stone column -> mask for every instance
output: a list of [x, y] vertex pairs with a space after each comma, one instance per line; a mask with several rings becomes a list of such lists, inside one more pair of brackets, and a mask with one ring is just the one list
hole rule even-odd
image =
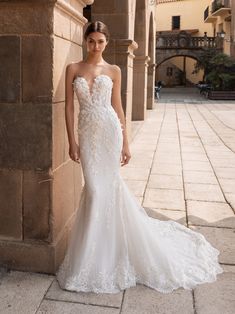
[[108, 26], [110, 32], [111, 38], [108, 45], [105, 50], [104, 57], [106, 61], [112, 64], [117, 64], [121, 68], [122, 74], [122, 81], [121, 92], [123, 109], [126, 117], [127, 135], [130, 140], [131, 128], [132, 100], [132, 89], [133, 67], [133, 59], [134, 57], [133, 52], [137, 47], [137, 43], [130, 38], [130, 17], [128, 9], [128, 1], [124, 0], [104, 0], [102, 1], [95, 1], [91, 8], [91, 13], [92, 21], [100, 20]]
[[132, 100], [133, 75], [133, 60], [134, 56], [133, 52], [137, 47], [136, 41], [125, 39], [120, 39], [115, 41], [115, 63], [119, 65], [121, 69], [122, 73], [122, 80], [121, 89], [122, 103], [126, 119], [127, 135], [130, 140], [131, 132], [132, 109], [133, 98]]
[[231, 17], [231, 40], [230, 53], [233, 58], [235, 58], [235, 1], [233, 1], [235, 0], [231, 1], [231, 12], [232, 10]]
[[133, 102], [132, 119], [135, 120], [145, 120], [147, 103], [147, 75], [148, 61], [151, 59], [147, 56], [135, 56], [134, 62], [133, 87]]
[[148, 65], [148, 75], [147, 92], [147, 109], [153, 109], [154, 105], [154, 96], [155, 78], [155, 64], [153, 63]]
[[[91, 1], [79, 0], [68, 1], [62, 0], [15, 0], [0, 3], [0, 60], [1, 64], [0, 81], [0, 132], [1, 136], [0, 159], [0, 196], [1, 200], [0, 217], [0, 264], [15, 269], [51, 273], [55, 272], [64, 255], [75, 212], [78, 205], [82, 179], [80, 167], [71, 160], [68, 155], [68, 145], [64, 115], [64, 76], [66, 65], [72, 61], [77, 61], [82, 58], [82, 28], [86, 20], [82, 14], [83, 7]], [[75, 101], [75, 116], [78, 109]]]

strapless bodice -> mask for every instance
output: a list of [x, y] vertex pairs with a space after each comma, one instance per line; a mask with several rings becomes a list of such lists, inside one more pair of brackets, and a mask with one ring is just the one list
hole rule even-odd
[[112, 79], [108, 75], [100, 74], [94, 78], [93, 83], [90, 90], [87, 80], [82, 76], [77, 76], [73, 82], [74, 90], [77, 96], [80, 106], [80, 110], [89, 109], [94, 109], [98, 107], [111, 107], [111, 98], [113, 83]]

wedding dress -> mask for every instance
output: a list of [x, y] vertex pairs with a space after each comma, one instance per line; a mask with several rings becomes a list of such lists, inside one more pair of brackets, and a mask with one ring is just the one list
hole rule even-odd
[[91, 90], [86, 79], [80, 75], [75, 78], [73, 87], [79, 101], [80, 107], [78, 118], [78, 133], [80, 148], [80, 158], [85, 181], [71, 234], [71, 236], [65, 257], [56, 274], [60, 287], [65, 290], [101, 293], [116, 293], [122, 290], [140, 283], [164, 293], [168, 293], [180, 287], [187, 289], [192, 289], [198, 284], [215, 281], [217, 274], [224, 272], [218, 262], [219, 251], [208, 242], [203, 235], [192, 230], [172, 220], [162, 221], [149, 217], [143, 208], [131, 193], [120, 175], [120, 158], [123, 140], [121, 123], [111, 104], [111, 97], [113, 82], [108, 75], [102, 74], [95, 77]]

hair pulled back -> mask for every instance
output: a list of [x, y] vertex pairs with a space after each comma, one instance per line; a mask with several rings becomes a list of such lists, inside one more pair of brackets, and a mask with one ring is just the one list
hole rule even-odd
[[89, 34], [93, 32], [99, 32], [105, 35], [107, 41], [109, 41], [110, 35], [109, 31], [107, 27], [103, 22], [99, 21], [92, 21], [94, 22], [89, 22], [88, 26], [86, 28], [84, 35], [84, 39], [86, 40]]

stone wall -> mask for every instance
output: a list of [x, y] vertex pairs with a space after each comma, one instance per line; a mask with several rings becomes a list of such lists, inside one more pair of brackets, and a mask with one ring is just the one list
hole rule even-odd
[[[80, 166], [72, 161], [68, 155], [68, 145], [64, 114], [64, 74], [66, 65], [72, 61], [77, 61], [82, 58], [82, 28], [86, 21], [81, 12], [86, 1], [73, 0], [43, 1], [17, 0], [19, 1], [0, 1], [0, 60], [1, 64], [0, 79], [0, 129], [1, 139], [0, 144], [0, 196], [1, 200], [0, 217], [0, 264], [17, 269], [47, 272], [53, 273], [60, 263], [65, 251], [71, 224], [79, 201], [82, 180]], [[78, 105], [75, 101], [75, 115], [78, 110]]]

